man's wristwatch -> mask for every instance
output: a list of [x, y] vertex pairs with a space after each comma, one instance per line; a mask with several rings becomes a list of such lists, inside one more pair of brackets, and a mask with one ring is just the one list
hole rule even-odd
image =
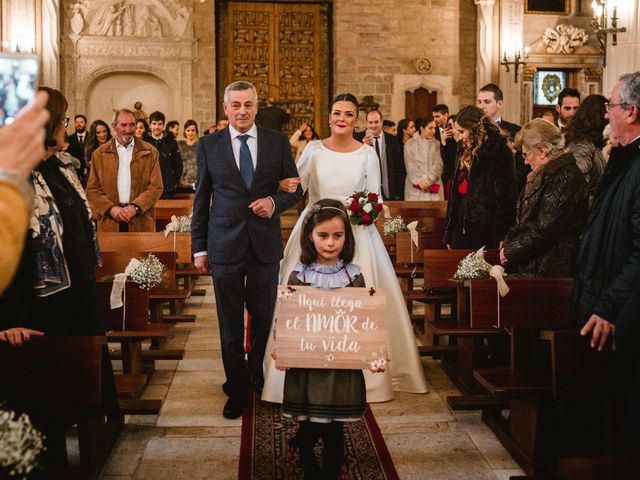
[[134, 204], [130, 204], [134, 207], [136, 214], [137, 215], [143, 214], [142, 213], [142, 209], [136, 205]]

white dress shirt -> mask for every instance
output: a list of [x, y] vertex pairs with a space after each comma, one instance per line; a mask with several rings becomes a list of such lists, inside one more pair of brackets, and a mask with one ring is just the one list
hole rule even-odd
[[[244, 135], [248, 135], [247, 143], [252, 159], [254, 170], [255, 173], [257, 162], [257, 128], [255, 123]], [[233, 153], [237, 167], [240, 169], [240, 154], [241, 140], [237, 137], [243, 134], [230, 125], [229, 124], [229, 129], [231, 137]]]
[[118, 142], [116, 138], [116, 145], [119, 161], [117, 177], [117, 187], [120, 204], [126, 204], [130, 203], [131, 187], [131, 171], [130, 167], [134, 146], [134, 141], [132, 140], [126, 147]]

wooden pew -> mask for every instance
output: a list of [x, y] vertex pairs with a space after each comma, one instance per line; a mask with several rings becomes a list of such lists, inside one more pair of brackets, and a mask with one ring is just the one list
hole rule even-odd
[[[149, 303], [151, 310], [151, 322], [155, 324], [161, 324], [165, 317], [163, 311], [163, 304], [169, 302], [182, 302], [189, 297], [190, 292], [186, 290], [177, 288], [176, 271], [176, 262], [177, 254], [173, 252], [154, 251], [153, 253], [166, 268], [165, 284], [151, 289], [149, 293]], [[147, 256], [146, 252], [124, 250], [124, 251], [102, 252], [102, 266], [96, 267], [96, 278], [99, 279], [106, 276], [111, 276], [123, 272], [132, 258], [139, 258]], [[186, 321], [195, 321], [195, 316], [191, 315]]]
[[[446, 219], [447, 201], [385, 201], [385, 205], [388, 207], [391, 218], [401, 216], [405, 223], [424, 218], [435, 218]], [[381, 214], [377, 220], [376, 225], [393, 261], [395, 254], [395, 248], [396, 238], [392, 237], [384, 236], [383, 225], [385, 217]]]
[[164, 230], [165, 226], [170, 222], [172, 216], [187, 216], [191, 214], [193, 209], [193, 199], [187, 198], [189, 199], [161, 199], [155, 204], [156, 224], [156, 230], [160, 231]]
[[[460, 261], [474, 250], [424, 250], [424, 271], [423, 288], [427, 293], [440, 295], [444, 297], [441, 302], [426, 306], [422, 325], [417, 326], [416, 334], [425, 344], [449, 348], [449, 354], [442, 357], [442, 367], [464, 395], [460, 397], [450, 397], [450, 406], [455, 409], [479, 408], [488, 401], [494, 404], [496, 398], [476, 394], [480, 393], [473, 378], [473, 369], [488, 363], [499, 363], [506, 354], [506, 335], [504, 331], [492, 327], [486, 328], [475, 328], [470, 325], [468, 314], [468, 286], [451, 281]], [[499, 262], [498, 250], [487, 250], [484, 255], [488, 263], [495, 264]], [[443, 304], [451, 304], [452, 317], [447, 319], [441, 318], [440, 309]], [[430, 348], [422, 349], [428, 352]]]
[[[0, 377], [3, 385], [0, 398], [28, 413], [34, 422], [54, 423], [61, 436], [66, 425], [77, 423], [81, 468], [55, 467], [44, 471], [45, 478], [86, 478], [98, 472], [108, 457], [122, 427], [122, 418], [107, 420], [101, 412], [101, 369], [103, 336], [47, 336], [33, 338], [21, 348], [14, 348], [0, 341]], [[63, 463], [67, 459], [58, 459]]]
[[177, 253], [177, 262], [183, 264], [192, 264], [191, 239], [191, 233], [175, 233], [175, 251], [174, 249], [174, 234], [170, 233], [168, 237], [165, 238], [164, 232], [128, 232], [124, 233], [114, 232], [98, 232], [97, 235], [101, 252], [119, 252], [123, 251], [134, 252], [165, 252], [174, 251]]
[[487, 407], [483, 412], [483, 419], [524, 470], [529, 474], [536, 473], [548, 454], [548, 446], [541, 444], [541, 420], [552, 394], [551, 358], [548, 350], [539, 340], [539, 329], [566, 329], [570, 323], [570, 311], [573, 280], [565, 278], [513, 278], [507, 280], [510, 290], [508, 295], [500, 299], [499, 319], [498, 314], [497, 288], [495, 280], [470, 281], [470, 324], [480, 327], [494, 325], [496, 329], [508, 329], [510, 336], [510, 365], [506, 367], [474, 369], [473, 376], [490, 394], [508, 398], [510, 411], [508, 419], [504, 418], [498, 408]]
[[[142, 342], [146, 340], [159, 340], [166, 339], [171, 333], [173, 326], [169, 325], [157, 325], [149, 324], [149, 293], [131, 282], [127, 282], [125, 286], [125, 308], [110, 309], [110, 298], [113, 282], [97, 282], [99, 304], [102, 309], [106, 332], [106, 337], [109, 342], [116, 342], [120, 344], [123, 373], [115, 375], [118, 397], [127, 401], [121, 405], [125, 413], [150, 414], [158, 414], [162, 405], [162, 400], [147, 400], [141, 401], [140, 397], [148, 381], [149, 374], [153, 372], [153, 368], [144, 369], [145, 352], [142, 348]], [[149, 365], [153, 366], [153, 356]], [[180, 358], [185, 354], [182, 350]]]
[[193, 280], [199, 277], [200, 273], [194, 268], [192, 262], [191, 233], [171, 233], [165, 238], [164, 232], [128, 232], [124, 233], [114, 232], [98, 232], [98, 239], [101, 252], [117, 252], [121, 251], [142, 252], [175, 251], [178, 255], [177, 261], [180, 265], [177, 269], [177, 277], [185, 279], [185, 288], [191, 291], [193, 295], [203, 296], [206, 291], [193, 289]]

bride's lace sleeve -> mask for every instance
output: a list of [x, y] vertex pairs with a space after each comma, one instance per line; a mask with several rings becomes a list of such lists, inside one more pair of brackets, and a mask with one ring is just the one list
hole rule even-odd
[[308, 143], [305, 148], [301, 156], [296, 165], [298, 172], [298, 174], [301, 179], [301, 186], [304, 192], [308, 187], [310, 172], [311, 174], [311, 168], [313, 163], [314, 153], [317, 147], [317, 141], [313, 141]]
[[379, 158], [372, 147], [365, 148], [365, 175], [364, 184], [365, 182], [364, 190], [370, 192], [374, 192], [380, 195], [381, 193], [381, 176]]

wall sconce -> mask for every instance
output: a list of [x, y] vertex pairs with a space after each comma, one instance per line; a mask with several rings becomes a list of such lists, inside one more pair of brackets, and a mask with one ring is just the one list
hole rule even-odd
[[510, 65], [514, 65], [514, 82], [517, 83], [518, 81], [518, 74], [520, 66], [526, 65], [529, 53], [529, 47], [525, 47], [524, 52], [524, 58], [521, 56], [520, 49], [515, 50], [514, 54], [514, 58], [512, 61], [508, 60], [506, 49], [503, 54], [503, 58], [500, 64], [505, 66], [506, 72], [510, 72]]
[[[612, 34], [612, 46], [617, 46], [617, 34], [627, 32], [625, 27], [618, 28], [617, 24], [618, 20], [617, 11], [617, 0], [593, 0], [591, 5], [594, 12], [594, 16], [590, 22], [590, 26], [593, 28], [600, 45], [600, 53], [603, 59], [603, 66], [606, 66], [606, 61], [607, 53], [606, 49], [607, 45], [607, 34]], [[607, 2], [612, 8], [611, 27], [607, 27]]]

